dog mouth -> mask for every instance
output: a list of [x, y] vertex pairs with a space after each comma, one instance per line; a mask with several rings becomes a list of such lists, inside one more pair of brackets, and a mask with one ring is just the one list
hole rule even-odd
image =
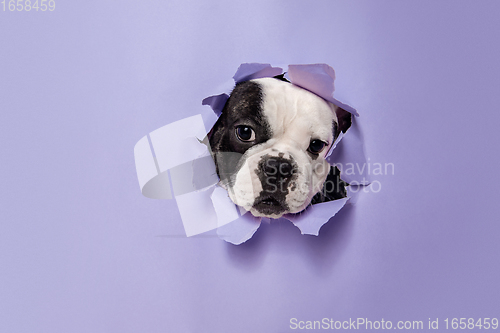
[[253, 206], [255, 210], [264, 215], [270, 216], [284, 213], [287, 209], [287, 205], [281, 202], [272, 196], [261, 198], [256, 200]]
[[270, 197], [259, 201], [258, 203], [267, 206], [282, 206], [280, 202], [277, 199]]

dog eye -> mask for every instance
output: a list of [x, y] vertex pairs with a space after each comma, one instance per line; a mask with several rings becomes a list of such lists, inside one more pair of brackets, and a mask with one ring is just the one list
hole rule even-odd
[[321, 152], [327, 145], [327, 143], [320, 140], [312, 140], [308, 148], [308, 151], [314, 154], [317, 154]]
[[255, 133], [253, 129], [251, 127], [243, 125], [241, 125], [236, 127], [236, 135], [238, 138], [239, 139], [244, 142], [249, 142], [255, 140]]

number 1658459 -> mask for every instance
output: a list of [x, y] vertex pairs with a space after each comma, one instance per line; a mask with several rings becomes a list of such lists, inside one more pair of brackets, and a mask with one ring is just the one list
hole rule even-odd
[[0, 8], [4, 11], [12, 11], [10, 12], [17, 11], [54, 11], [56, 5], [54, 0], [3, 0], [0, 2], [1, 6]]

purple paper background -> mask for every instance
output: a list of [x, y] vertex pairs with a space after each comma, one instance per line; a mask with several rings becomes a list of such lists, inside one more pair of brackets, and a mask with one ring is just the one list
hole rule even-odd
[[[0, 332], [290, 332], [290, 319], [306, 320], [366, 318], [370, 320], [422, 320], [427, 327], [428, 320], [451, 318], [500, 317], [499, 203], [498, 150], [500, 72], [499, 1], [260, 1], [248, 2], [126, 1], [58, 2], [55, 12], [0, 12], [1, 203], [0, 218]], [[199, 113], [202, 98], [221, 92], [218, 86], [230, 79], [241, 62], [262, 62], [280, 66], [292, 63], [327, 63], [337, 71], [335, 98], [358, 109], [370, 163], [394, 163], [395, 175], [372, 176], [383, 185], [379, 193], [361, 193], [355, 206], [346, 207], [322, 229], [319, 237], [303, 236], [290, 222], [264, 224], [245, 245], [233, 246], [210, 234], [186, 239], [175, 201], [152, 200], [141, 196], [135, 170], [132, 148], [141, 137], [165, 124]]]

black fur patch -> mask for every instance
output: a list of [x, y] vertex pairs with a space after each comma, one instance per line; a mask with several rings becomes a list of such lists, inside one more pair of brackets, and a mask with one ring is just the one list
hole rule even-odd
[[285, 73], [278, 75], [273, 77], [273, 78], [286, 82], [290, 83], [291, 82], [284, 77]]
[[350, 185], [340, 179], [340, 172], [337, 167], [331, 166], [329, 173], [321, 191], [316, 194], [312, 199], [311, 204], [313, 204], [331, 201], [347, 197], [345, 186]]
[[[247, 150], [255, 145], [268, 141], [272, 135], [270, 127], [262, 111], [263, 98], [262, 87], [257, 83], [250, 81], [246, 81], [237, 84], [233, 90], [210, 134], [209, 141], [215, 161], [217, 173], [222, 181], [230, 181], [232, 176], [238, 172], [241, 163], [239, 163], [242, 156]], [[235, 132], [238, 125], [243, 125], [251, 127], [255, 133], [255, 139], [251, 142], [244, 142], [238, 139]]]

